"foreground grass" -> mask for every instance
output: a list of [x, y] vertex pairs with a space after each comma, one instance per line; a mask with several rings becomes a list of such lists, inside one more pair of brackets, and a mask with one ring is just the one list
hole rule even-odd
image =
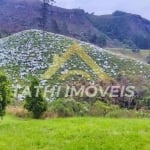
[[71, 118], [63, 119], [41, 120], [24, 120], [18, 119], [10, 116], [6, 116], [3, 121], [0, 121], [0, 150], [150, 150], [150, 120], [146, 119], [141, 120], [135, 119], [114, 119], [92, 118]]

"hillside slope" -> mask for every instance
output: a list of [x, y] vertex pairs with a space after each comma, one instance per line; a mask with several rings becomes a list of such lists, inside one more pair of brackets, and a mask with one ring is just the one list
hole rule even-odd
[[136, 53], [132, 51], [130, 50], [132, 49], [126, 49], [122, 48], [124, 49], [120, 48], [107, 48], [105, 49], [109, 51], [107, 52], [111, 52], [115, 55], [117, 55], [121, 57], [128, 58], [138, 61], [140, 61], [147, 64], [147, 56], [149, 56], [150, 55], [150, 51], [148, 50], [139, 50], [141, 51]]
[[[31, 0], [33, 1], [25, 0], [13, 0], [15, 1], [8, 0], [4, 0], [6, 1], [1, 1], [0, 10], [0, 25], [1, 23], [0, 30], [1, 36], [3, 36], [14, 33], [24, 30], [31, 29], [39, 29], [41, 28], [40, 23], [41, 25], [42, 13], [42, 4], [40, 0]], [[87, 37], [92, 34], [98, 35], [102, 33], [96, 29], [93, 25], [87, 18], [84, 11], [79, 9], [75, 9], [69, 10], [57, 7], [52, 7], [48, 6], [48, 14], [46, 30], [51, 32], [58, 33], [59, 33], [73, 37], [86, 40], [86, 36]]]
[[[142, 62], [129, 59], [113, 54], [111, 52], [103, 50], [102, 48], [83, 42], [71, 38], [56, 34], [50, 33], [45, 33], [45, 39], [43, 42], [43, 36], [42, 31], [36, 30], [29, 30], [20, 32], [11, 36], [6, 38], [0, 39], [0, 66], [5, 69], [8, 74], [14, 79], [27, 79], [31, 75], [42, 75], [48, 68], [48, 67], [52, 65], [53, 59], [54, 54], [58, 54], [60, 56], [75, 42], [79, 43], [94, 61], [96, 61], [98, 65], [102, 67], [106, 73], [115, 78], [122, 72], [129, 76], [141, 75], [148, 80], [150, 77], [150, 66], [143, 63]], [[69, 70], [74, 69], [79, 69], [84, 70], [88, 72], [94, 76], [92, 71], [78, 56], [74, 56], [64, 64], [56, 74], [60, 74]]]

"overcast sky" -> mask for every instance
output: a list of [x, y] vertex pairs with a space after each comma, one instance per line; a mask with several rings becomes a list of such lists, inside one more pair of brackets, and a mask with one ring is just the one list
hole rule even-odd
[[116, 10], [120, 10], [125, 11], [127, 12], [141, 15], [146, 18], [150, 20], [150, 0], [56, 0], [56, 4], [54, 5], [60, 6], [64, 8], [81, 8], [85, 10], [87, 12], [93, 12], [98, 15], [107, 14], [109, 14], [115, 11]]

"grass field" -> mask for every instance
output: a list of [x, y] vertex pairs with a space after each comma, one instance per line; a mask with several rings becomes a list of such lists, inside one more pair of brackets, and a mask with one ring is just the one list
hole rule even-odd
[[114, 119], [92, 118], [72, 118], [62, 119], [40, 120], [32, 120], [30, 119], [24, 120], [9, 116], [6, 116], [3, 121], [0, 121], [0, 150], [150, 150], [150, 120], [146, 119], [141, 120], [135, 119]]

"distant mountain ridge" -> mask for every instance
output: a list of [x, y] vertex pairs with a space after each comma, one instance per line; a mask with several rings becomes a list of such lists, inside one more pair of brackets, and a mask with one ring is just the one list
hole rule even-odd
[[[135, 48], [150, 49], [150, 21], [147, 20], [138, 15], [135, 15], [119, 11], [117, 11], [110, 15], [97, 16], [92, 14], [87, 13], [83, 10], [79, 9], [66, 9], [53, 6], [49, 6], [48, 11], [48, 20], [46, 30], [51, 32], [69, 36], [88, 42], [96, 44], [100, 46], [117, 47], [124, 47], [122, 46]], [[40, 0], [0, 0], [0, 37], [4, 37], [17, 32], [29, 29], [41, 29], [40, 25], [41, 11], [42, 4]]]

